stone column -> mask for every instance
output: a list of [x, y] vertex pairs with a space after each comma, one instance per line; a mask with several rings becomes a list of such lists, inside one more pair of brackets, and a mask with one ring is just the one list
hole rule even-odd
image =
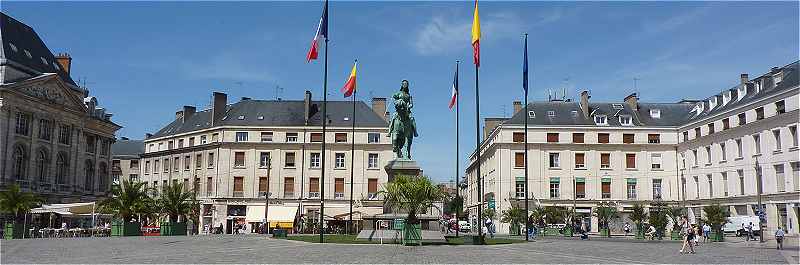
[[798, 219], [799, 213], [800, 215], [799, 210], [797, 206], [793, 206], [797, 204], [790, 203], [787, 203], [786, 208], [787, 206], [787, 222], [786, 227], [788, 231], [788, 234], [796, 235], [800, 234], [800, 223]]
[[778, 214], [777, 205], [773, 203], [767, 203], [766, 206], [767, 221], [766, 225], [766, 231], [761, 231], [765, 234], [765, 239], [774, 237], [774, 232], [776, 231], [779, 224], [779, 218]]

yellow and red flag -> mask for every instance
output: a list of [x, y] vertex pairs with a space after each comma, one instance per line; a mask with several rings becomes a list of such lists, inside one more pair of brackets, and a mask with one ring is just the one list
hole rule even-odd
[[472, 29], [472, 35], [473, 57], [475, 66], [480, 66], [480, 45], [479, 43], [481, 35], [480, 28], [479, 16], [478, 7], [478, 1], [476, 0], [475, 2], [474, 15]]
[[344, 97], [348, 97], [352, 95], [355, 91], [356, 87], [356, 79], [357, 59], [354, 64], [349, 77], [347, 81], [341, 91], [344, 95]]

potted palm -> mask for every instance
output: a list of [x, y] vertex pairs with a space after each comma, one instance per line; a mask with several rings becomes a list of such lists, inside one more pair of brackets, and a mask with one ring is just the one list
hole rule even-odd
[[526, 215], [523, 208], [517, 207], [513, 207], [502, 211], [500, 222], [507, 223], [511, 225], [511, 232], [516, 235], [520, 235], [521, 227], [524, 226], [526, 219]]
[[670, 235], [670, 240], [682, 240], [681, 229], [681, 225], [680, 220], [685, 214], [685, 208], [678, 206], [670, 206], [665, 209], [667, 215], [672, 221], [672, 229]]
[[656, 228], [656, 236], [660, 241], [665, 233], [667, 224], [668, 214], [668, 209], [666, 203], [660, 202], [655, 202], [651, 204], [649, 219], [650, 224]]
[[645, 207], [639, 203], [635, 203], [632, 208], [632, 211], [629, 218], [633, 221], [636, 226], [636, 230], [635, 239], [644, 239], [644, 229], [643, 224], [648, 218], [648, 214], [645, 210]]
[[146, 209], [149, 196], [147, 195], [148, 189], [143, 182], [125, 180], [120, 184], [116, 184], [112, 186], [110, 194], [112, 196], [102, 201], [99, 204], [101, 212], [112, 213], [117, 219], [112, 222], [112, 236], [136, 236], [140, 235], [140, 220], [133, 221], [134, 218]]
[[13, 184], [6, 190], [0, 193], [0, 212], [11, 214], [14, 216], [14, 221], [5, 225], [4, 235], [6, 239], [22, 238], [25, 230], [24, 225], [25, 215], [33, 208], [41, 204], [43, 200], [35, 194], [28, 192], [22, 192], [17, 184]]
[[722, 226], [726, 223], [729, 216], [729, 212], [722, 206], [718, 204], [708, 205], [702, 208], [705, 213], [705, 218], [703, 221], [707, 223], [711, 226], [711, 230], [710, 237], [714, 242], [721, 242], [725, 239], [722, 230]]
[[535, 227], [540, 228], [545, 226], [545, 222], [544, 217], [546, 214], [544, 208], [540, 207], [536, 207], [531, 210], [529, 217], [532, 226]]
[[600, 235], [610, 237], [610, 222], [615, 219], [619, 218], [619, 214], [617, 210], [616, 206], [609, 202], [600, 202], [596, 208], [595, 213], [598, 219], [599, 223], [600, 231]]
[[566, 225], [563, 230], [562, 234], [568, 237], [572, 237], [573, 235], [576, 216], [575, 211], [565, 207], [561, 207], [561, 214], [564, 221]]
[[405, 211], [407, 215], [406, 221], [403, 227], [403, 245], [422, 245], [421, 223], [417, 216], [419, 214], [423, 214], [429, 207], [435, 207], [434, 202], [442, 201], [446, 195], [430, 181], [430, 179], [424, 176], [409, 176], [401, 175], [396, 177], [393, 181], [385, 185], [384, 189], [380, 193], [384, 195], [385, 201], [388, 207], [401, 211]]
[[[195, 203], [193, 192], [185, 191], [183, 183], [175, 183], [166, 187], [158, 199], [158, 205], [162, 212], [167, 215], [168, 220], [161, 223], [161, 227], [160, 232], [162, 236], [182, 235], [186, 235], [187, 230], [186, 223], [186, 218], [191, 212]], [[183, 221], [179, 222], [179, 217], [183, 217]]]
[[[563, 207], [555, 206], [546, 206], [544, 209], [544, 218], [546, 224], [559, 224], [564, 223], [564, 211]], [[560, 232], [558, 228], [552, 227], [546, 227], [544, 230], [544, 235], [550, 234], [555, 235]]]

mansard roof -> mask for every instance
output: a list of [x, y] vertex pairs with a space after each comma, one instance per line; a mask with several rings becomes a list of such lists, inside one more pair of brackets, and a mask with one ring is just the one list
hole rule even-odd
[[45, 73], [57, 73], [66, 83], [71, 84], [73, 89], [78, 89], [78, 87], [69, 75], [57, 62], [52, 52], [38, 35], [33, 28], [13, 18], [0, 11], [0, 43], [2, 43], [2, 48], [0, 48], [0, 64], [9, 65], [35, 76]]

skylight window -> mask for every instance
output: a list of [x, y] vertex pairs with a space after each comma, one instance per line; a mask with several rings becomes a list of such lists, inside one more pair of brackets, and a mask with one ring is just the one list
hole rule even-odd
[[594, 116], [594, 118], [596, 125], [607, 125], [607, 116], [605, 115], [598, 115]]
[[572, 117], [576, 117], [578, 116], [578, 112], [575, 110], [571, 111], [571, 113]]
[[344, 121], [348, 121], [351, 119], [348, 117], [344, 117], [343, 119]]
[[31, 54], [28, 50], [24, 50], [24, 52], [29, 59], [32, 59], [32, 55]]
[[259, 120], [263, 120], [264, 118], [264, 116], [258, 116], [257, 119]]
[[13, 52], [18, 52], [18, 48], [12, 43], [9, 42], [9, 46], [10, 46]]
[[661, 110], [659, 109], [650, 109], [650, 116], [657, 119], [661, 117]]
[[245, 118], [245, 116], [244, 115], [240, 115], [240, 117], [239, 115], [237, 119], [240, 120], [244, 120]]
[[624, 108], [622, 104], [612, 104], [612, 108], [616, 110], [620, 110]]
[[555, 112], [551, 110], [549, 111], [547, 111], [547, 115], [550, 117], [555, 117]]
[[630, 115], [620, 115], [619, 117], [619, 121], [621, 125], [625, 126], [629, 126], [632, 125], [632, 119]]
[[532, 111], [528, 111], [528, 117], [531, 118], [535, 118], [536, 116], [535, 117], [535, 112], [531, 110]]

